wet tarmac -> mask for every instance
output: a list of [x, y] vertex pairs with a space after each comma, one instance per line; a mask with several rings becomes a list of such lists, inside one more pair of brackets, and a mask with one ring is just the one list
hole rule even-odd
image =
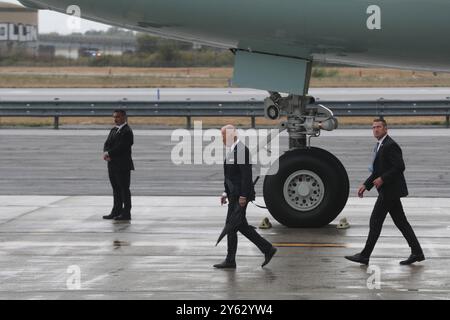
[[[215, 270], [212, 265], [222, 261], [226, 252], [225, 242], [213, 247], [224, 222], [226, 208], [220, 206], [216, 196], [222, 192], [222, 169], [220, 165], [210, 166], [198, 165], [176, 166], [169, 161], [174, 142], [170, 140], [171, 131], [136, 130], [134, 154], [137, 169], [132, 178], [133, 207], [131, 223], [114, 223], [100, 219], [111, 210], [112, 200], [106, 169], [101, 157], [101, 149], [107, 130], [0, 130], [0, 299], [450, 299], [450, 197], [450, 148], [448, 143], [450, 129], [420, 130], [392, 129], [390, 134], [402, 145], [407, 165], [406, 175], [411, 197], [404, 200], [405, 211], [424, 249], [427, 260], [414, 266], [399, 266], [399, 261], [409, 256], [409, 247], [388, 216], [369, 268], [346, 261], [343, 256], [361, 251], [368, 232], [369, 218], [375, 198], [350, 198], [342, 214], [328, 227], [317, 229], [288, 229], [271, 219], [273, 229], [258, 231], [279, 248], [278, 253], [266, 268], [260, 268], [264, 256], [251, 244], [240, 235], [236, 270]], [[370, 130], [338, 130], [313, 140], [314, 145], [327, 149], [339, 157], [347, 168], [351, 183], [351, 196], [366, 175], [373, 142]], [[250, 206], [248, 212], [249, 222], [256, 226], [269, 214], [265, 210]], [[343, 216], [349, 220], [351, 227], [343, 231], [335, 228]], [[284, 139], [279, 149], [287, 148]], [[261, 196], [261, 183], [256, 189]]]
[[[111, 197], [67, 196], [0, 196], [0, 299], [450, 299], [450, 274], [448, 270], [450, 259], [450, 199], [425, 199], [409, 198], [404, 201], [405, 210], [422, 244], [427, 260], [412, 266], [401, 266], [397, 263], [409, 255], [409, 247], [389, 217], [368, 268], [345, 260], [343, 256], [361, 251], [368, 231], [368, 219], [374, 202], [373, 198], [351, 198], [342, 215], [325, 229], [287, 229], [271, 219], [274, 228], [258, 231], [278, 247], [279, 251], [268, 266], [261, 268], [263, 257], [256, 247], [240, 235], [236, 270], [217, 270], [211, 266], [223, 260], [226, 250], [225, 242], [213, 247], [223, 224], [226, 208], [220, 206], [216, 197], [135, 197], [131, 223], [114, 223], [100, 218], [110, 210]], [[257, 226], [268, 213], [251, 205], [248, 210], [249, 223]], [[346, 217], [351, 225], [349, 229], [337, 230], [336, 225], [341, 217]]]

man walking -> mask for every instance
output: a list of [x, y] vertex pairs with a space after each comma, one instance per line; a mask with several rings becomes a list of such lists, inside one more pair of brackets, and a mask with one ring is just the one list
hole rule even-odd
[[232, 226], [227, 234], [228, 246], [228, 251], [226, 259], [222, 263], [214, 265], [215, 268], [236, 268], [235, 256], [236, 256], [238, 240], [237, 231], [241, 232], [247, 238], [254, 243], [265, 256], [262, 267], [268, 264], [275, 254], [277, 250], [272, 244], [263, 238], [256, 232], [255, 228], [249, 225], [246, 218], [246, 209], [249, 201], [255, 200], [255, 192], [252, 177], [252, 167], [249, 150], [244, 144], [239, 141], [235, 127], [231, 125], [227, 125], [221, 129], [224, 146], [231, 148], [225, 159], [224, 166], [224, 173], [225, 179], [224, 183], [225, 191], [221, 198], [221, 205], [226, 204], [228, 198], [228, 210], [226, 224], [232, 224]]
[[405, 167], [401, 148], [388, 134], [387, 122], [383, 119], [374, 119], [372, 127], [374, 136], [378, 141], [375, 147], [373, 163], [369, 169], [372, 174], [358, 190], [358, 196], [362, 198], [365, 191], [370, 190], [374, 185], [377, 189], [379, 194], [370, 219], [370, 230], [366, 244], [362, 252], [352, 256], [346, 256], [345, 258], [351, 261], [367, 265], [373, 250], [381, 232], [383, 224], [388, 212], [390, 213], [394, 223], [401, 232], [407, 241], [412, 251], [410, 256], [407, 260], [399, 262], [402, 265], [408, 265], [425, 260], [424, 254], [412, 228], [406, 218], [401, 202], [401, 198], [408, 195], [407, 185], [403, 174]]
[[108, 172], [111, 185], [113, 190], [114, 204], [110, 214], [102, 217], [105, 219], [113, 219], [117, 221], [126, 221], [131, 220], [131, 199], [130, 186], [131, 170], [134, 170], [134, 165], [132, 159], [132, 147], [134, 138], [133, 133], [127, 122], [126, 112], [123, 110], [116, 110], [113, 114], [114, 121], [116, 126], [112, 128], [104, 145], [104, 150], [103, 158], [108, 164]]

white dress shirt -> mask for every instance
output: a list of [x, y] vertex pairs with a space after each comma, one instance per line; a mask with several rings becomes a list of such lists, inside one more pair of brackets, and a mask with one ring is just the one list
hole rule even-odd
[[384, 136], [379, 140], [378, 139], [378, 143], [377, 154], [379, 150], [384, 141], [387, 136], [387, 134]]
[[116, 135], [126, 124], [127, 126], [127, 122], [125, 122], [125, 123], [119, 126], [115, 125], [117, 126], [115, 127], [119, 129], [116, 131]]

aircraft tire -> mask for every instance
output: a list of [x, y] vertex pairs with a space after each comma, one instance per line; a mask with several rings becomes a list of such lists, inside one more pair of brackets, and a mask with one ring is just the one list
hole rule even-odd
[[277, 174], [265, 175], [263, 190], [266, 206], [273, 217], [280, 223], [288, 227], [321, 227], [327, 225], [337, 217], [346, 205], [349, 193], [349, 181], [347, 173], [341, 162], [331, 153], [322, 149], [313, 147], [306, 149], [298, 149], [287, 152], [281, 156], [272, 168], [276, 171], [278, 167]]

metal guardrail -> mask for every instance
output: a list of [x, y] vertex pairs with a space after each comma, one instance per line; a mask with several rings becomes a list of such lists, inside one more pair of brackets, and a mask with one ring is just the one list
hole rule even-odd
[[[106, 102], [86, 102], [64, 101], [54, 101], [34, 102], [0, 101], [0, 117], [54, 117], [54, 129], [59, 128], [59, 117], [102, 117], [111, 115], [112, 110], [119, 109], [126, 109], [129, 117], [187, 117], [187, 128], [191, 128], [192, 122], [192, 117], [250, 117], [254, 128], [257, 117], [264, 117], [264, 107], [262, 101], [169, 101], [147, 102], [126, 101], [126, 100]], [[397, 100], [353, 101], [317, 101], [333, 110], [336, 117], [372, 116], [376, 117], [397, 116], [443, 116], [446, 120], [446, 126], [450, 127], [450, 100], [403, 101]]]

